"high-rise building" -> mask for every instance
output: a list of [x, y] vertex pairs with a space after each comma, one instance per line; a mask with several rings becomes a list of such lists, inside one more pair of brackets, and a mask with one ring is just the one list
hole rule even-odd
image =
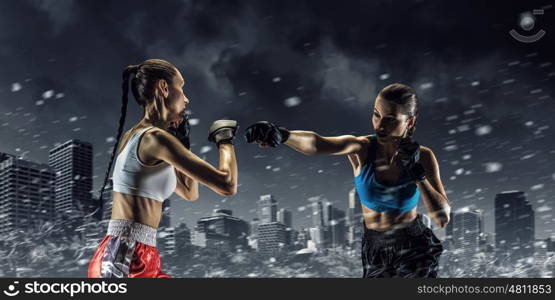
[[170, 199], [166, 199], [162, 204], [162, 214], [161, 219], [159, 224], [159, 228], [166, 228], [171, 226], [171, 208]]
[[505, 254], [514, 259], [532, 257], [534, 249], [533, 244], [535, 236], [534, 212], [531, 205], [523, 192], [517, 191], [508, 191], [497, 194], [495, 198], [495, 227], [496, 249], [500, 255]]
[[325, 232], [323, 227], [319, 227], [313, 226], [308, 229], [310, 239], [314, 245], [316, 249], [320, 250], [326, 248]]
[[165, 256], [166, 255], [170, 255], [174, 254], [176, 248], [175, 229], [172, 227], [165, 227], [157, 230], [157, 246], [161, 255]]
[[323, 227], [325, 226], [324, 221], [324, 216], [323, 203], [324, 199], [323, 198], [319, 196], [314, 196], [316, 197], [310, 197], [308, 200], [312, 209], [312, 225], [315, 227]]
[[336, 247], [341, 246], [345, 244], [347, 232], [345, 212], [333, 206], [332, 202], [325, 202], [324, 205], [324, 224], [326, 227], [325, 236], [326, 234], [326, 244], [332, 247]]
[[347, 218], [346, 226], [348, 226], [347, 231], [347, 240], [348, 244], [352, 247], [357, 247], [356, 244], [361, 242], [361, 237], [363, 230], [363, 220], [362, 207], [357, 193], [354, 187], [349, 193], [348, 197]]
[[476, 253], [480, 251], [480, 241], [483, 223], [481, 211], [468, 208], [455, 212], [453, 222], [453, 240], [454, 248], [462, 259], [467, 260], [471, 258]]
[[157, 233], [157, 243], [159, 246], [160, 253], [164, 255], [171, 255], [175, 253], [176, 246], [175, 228], [171, 226], [171, 210], [170, 199], [165, 199], [162, 204], [162, 213], [160, 221], [158, 226]]
[[547, 252], [555, 252], [555, 241], [553, 237], [549, 237], [545, 239], [545, 240], [547, 247]]
[[261, 254], [266, 255], [271, 255], [283, 250], [288, 244], [286, 231], [286, 227], [284, 224], [277, 222], [270, 222], [268, 223], [263, 223], [258, 226], [258, 250]]
[[191, 232], [186, 223], [180, 223], [175, 227], [175, 231], [176, 247], [181, 248], [185, 248], [190, 246], [191, 244]]
[[0, 153], [0, 240], [6, 238], [8, 233], [17, 230], [27, 231], [37, 229], [44, 224], [48, 222], [53, 224], [54, 218], [54, 210], [55, 192], [54, 188], [55, 180], [55, 173], [48, 165], [24, 160], [10, 154]]
[[247, 241], [247, 237], [249, 233], [249, 224], [245, 221], [233, 216], [231, 210], [219, 209], [214, 211], [213, 215], [208, 217], [204, 217], [198, 220], [195, 229], [196, 232], [194, 238], [197, 245], [202, 243], [203, 239], [206, 247], [229, 247], [232, 251], [240, 247], [246, 249], [248, 244]]
[[308, 241], [310, 238], [310, 236], [309, 229], [306, 229], [302, 228], [298, 233], [296, 238], [293, 244], [294, 244], [295, 248], [300, 249], [306, 248], [307, 246]]
[[250, 233], [253, 238], [257, 238], [258, 234], [258, 227], [261, 222], [260, 221], [258, 218], [253, 218], [253, 219], [250, 223]]
[[260, 222], [262, 223], [277, 222], [277, 202], [272, 195], [268, 194], [269, 195], [261, 195], [258, 204], [258, 211]]
[[279, 209], [277, 213], [277, 222], [279, 222], [285, 225], [290, 228], [292, 228], [292, 215], [291, 211], [281, 208], [283, 209]]
[[75, 214], [72, 210], [76, 210], [79, 214], [86, 214], [90, 213], [89, 209], [98, 203], [92, 203], [92, 197], [91, 193], [93, 180], [92, 179], [92, 165], [93, 161], [92, 150], [92, 144], [77, 139], [73, 139], [57, 146], [49, 151], [49, 165], [56, 171], [56, 194], [55, 207], [57, 212], [63, 212]]
[[537, 239], [534, 243], [534, 260], [537, 262], [544, 263], [548, 257], [547, 253], [547, 249], [548, 245], [547, 244], [547, 240], [543, 239]]

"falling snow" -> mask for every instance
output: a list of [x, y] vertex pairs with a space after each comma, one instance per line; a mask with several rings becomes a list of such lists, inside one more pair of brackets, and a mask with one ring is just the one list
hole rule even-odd
[[13, 83], [12, 82], [11, 88], [11, 92], [16, 92], [21, 90], [22, 88], [21, 84], [17, 82]]
[[424, 90], [432, 88], [435, 85], [431, 82], [428, 82], [424, 83], [420, 85], [420, 89]]
[[485, 172], [490, 173], [498, 172], [502, 170], [502, 164], [498, 162], [489, 162], [484, 164], [485, 168]]
[[475, 133], [475, 134], [479, 136], [483, 136], [488, 134], [491, 133], [492, 129], [492, 127], [488, 125], [484, 125], [476, 128]]
[[291, 97], [284, 100], [284, 105], [287, 107], [293, 107], [297, 106], [301, 104], [301, 100], [300, 98], [295, 96], [296, 97]]
[[199, 152], [202, 154], [206, 153], [212, 150], [212, 147], [207, 145], [206, 146], [202, 146]]
[[191, 118], [190, 120], [189, 118], [189, 123], [191, 126], [195, 126], [199, 124], [200, 123], [200, 119], [196, 118]]
[[535, 184], [537, 185], [533, 185], [532, 187], [529, 188], [534, 191], [542, 189], [544, 186], [544, 184]]
[[43, 92], [42, 96], [44, 99], [48, 99], [52, 97], [54, 95], [54, 91], [52, 90], [48, 90], [44, 92]]

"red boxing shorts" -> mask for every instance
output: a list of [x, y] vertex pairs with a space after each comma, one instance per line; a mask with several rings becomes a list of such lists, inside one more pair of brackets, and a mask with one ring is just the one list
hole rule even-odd
[[168, 278], [172, 277], [161, 271], [161, 261], [156, 246], [156, 229], [146, 225], [127, 220], [110, 220], [108, 228], [107, 234], [103, 239], [89, 264], [88, 273], [89, 278]]

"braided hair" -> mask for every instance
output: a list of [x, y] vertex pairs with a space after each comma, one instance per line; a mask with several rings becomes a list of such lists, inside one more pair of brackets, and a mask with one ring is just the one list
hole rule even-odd
[[154, 93], [156, 82], [161, 79], [165, 80], [168, 84], [172, 84], [174, 76], [177, 75], [176, 67], [172, 64], [164, 60], [158, 59], [149, 59], [138, 65], [130, 65], [125, 68], [122, 74], [122, 103], [118, 131], [115, 144], [113, 148], [112, 154], [101, 190], [99, 199], [101, 208], [103, 205], [103, 194], [109, 178], [110, 173], [124, 127], [127, 109], [128, 101], [129, 80], [131, 79], [131, 89], [137, 103], [144, 108], [148, 104], [154, 100]]

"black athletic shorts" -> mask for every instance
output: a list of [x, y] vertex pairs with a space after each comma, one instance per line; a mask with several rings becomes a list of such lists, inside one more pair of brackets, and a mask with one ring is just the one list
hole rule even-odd
[[382, 232], [367, 229], [363, 220], [364, 233], [362, 239], [362, 249], [361, 253], [363, 268], [363, 278], [392, 277], [437, 277], [440, 256], [443, 250], [441, 242], [435, 235], [432, 230], [425, 225], [422, 221], [422, 217], [419, 213], [417, 218], [411, 222], [408, 226], [398, 229], [394, 229]]

